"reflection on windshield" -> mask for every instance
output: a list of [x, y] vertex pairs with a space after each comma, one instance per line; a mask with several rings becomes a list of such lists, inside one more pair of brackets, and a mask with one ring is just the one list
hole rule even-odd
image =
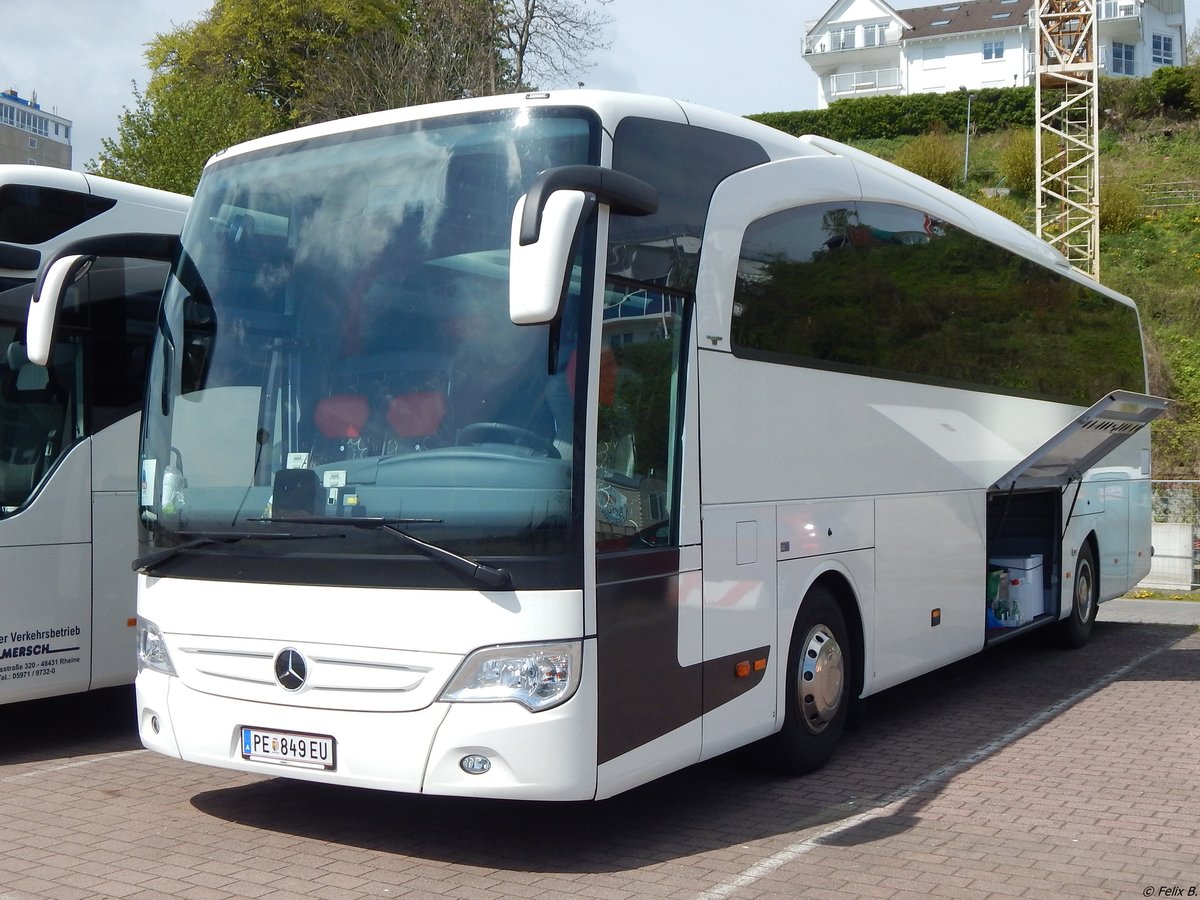
[[[574, 526], [576, 337], [581, 327], [578, 297], [570, 298], [561, 320], [553, 325], [515, 326], [508, 317], [507, 249], [513, 205], [537, 172], [550, 166], [588, 162], [594, 140], [589, 121], [565, 115], [494, 116], [334, 136], [218, 164], [204, 175], [184, 237], [185, 254], [168, 289], [151, 369], [150, 404], [143, 449], [142, 518], [166, 545], [184, 531], [246, 530], [248, 521], [276, 516], [369, 517], [415, 521], [421, 538], [469, 555], [543, 553]], [[397, 545], [363, 528], [326, 547], [332, 553], [397, 553]]]

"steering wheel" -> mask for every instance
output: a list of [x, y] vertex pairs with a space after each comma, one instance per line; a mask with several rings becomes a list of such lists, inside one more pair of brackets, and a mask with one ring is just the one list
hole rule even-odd
[[493, 422], [477, 422], [465, 426], [458, 431], [456, 444], [504, 443], [527, 448], [539, 452], [547, 458], [561, 459], [561, 455], [553, 442], [527, 429], [505, 423]]

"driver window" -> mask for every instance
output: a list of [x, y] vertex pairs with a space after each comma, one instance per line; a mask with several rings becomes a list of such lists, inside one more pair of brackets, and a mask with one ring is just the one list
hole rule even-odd
[[600, 359], [598, 402], [596, 542], [600, 552], [673, 545], [676, 541], [677, 469], [682, 312], [681, 298], [666, 293], [641, 291], [636, 315], [630, 315], [627, 302], [613, 304], [606, 308]]

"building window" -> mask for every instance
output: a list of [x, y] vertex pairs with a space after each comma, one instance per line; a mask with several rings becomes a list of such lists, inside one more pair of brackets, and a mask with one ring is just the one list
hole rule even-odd
[[1004, 50], [1004, 41], [983, 41], [983, 57], [985, 61], [990, 60], [998, 60], [1003, 58]]
[[1112, 73], [1131, 76], [1135, 74], [1134, 67], [1134, 45], [1114, 42], [1112, 46]]
[[1154, 34], [1152, 37], [1152, 62], [1157, 65], [1174, 65], [1173, 38], [1167, 35]]
[[883, 46], [886, 42], [887, 23], [884, 23], [864, 25], [864, 47]]
[[31, 159], [27, 159], [27, 164], [30, 165], [37, 165], [37, 160], [30, 158]]
[[839, 29], [832, 29], [830, 33], [831, 50], [846, 50], [855, 48], [855, 30], [853, 26]]
[[38, 142], [37, 138], [32, 138], [32, 137], [28, 139], [28, 147], [30, 150], [34, 150], [38, 149]]

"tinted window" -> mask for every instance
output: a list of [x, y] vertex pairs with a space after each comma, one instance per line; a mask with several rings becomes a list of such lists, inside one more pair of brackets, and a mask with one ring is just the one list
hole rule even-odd
[[735, 295], [731, 337], [735, 354], [846, 372], [1007, 393], [1088, 405], [1115, 388], [1144, 391], [1144, 370], [1136, 310], [976, 236], [908, 208], [886, 204], [841, 202], [835, 205], [812, 205], [779, 213], [752, 223], [744, 238]]
[[166, 263], [132, 259], [100, 258], [85, 278], [70, 289], [60, 316], [59, 343], [65, 346], [86, 346], [83, 380], [87, 401], [87, 433], [95, 433], [123, 418], [140, 410], [144, 391], [148, 354], [157, 314], [158, 305], [168, 268]]
[[117, 201], [83, 193], [21, 184], [7, 184], [0, 187], [0, 240], [21, 244], [37, 244], [48, 240], [111, 208]]
[[659, 210], [651, 216], [613, 216], [611, 221], [609, 274], [620, 276], [639, 283], [693, 289], [709, 203], [716, 186], [731, 174], [769, 161], [766, 153], [758, 143], [735, 136], [698, 127], [633, 117], [624, 119], [614, 133], [613, 169], [636, 176], [655, 187], [659, 193]]

